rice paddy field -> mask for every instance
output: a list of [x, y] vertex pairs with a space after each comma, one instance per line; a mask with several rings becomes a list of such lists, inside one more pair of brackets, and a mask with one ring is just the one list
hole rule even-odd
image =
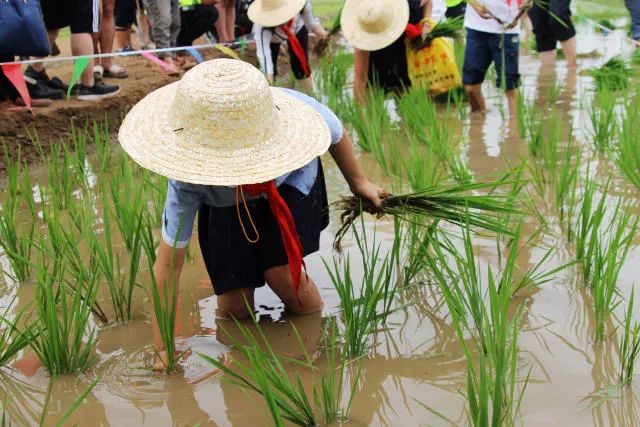
[[[640, 254], [638, 235], [640, 176], [640, 94], [632, 50], [622, 29], [604, 34], [584, 20], [579, 24], [579, 69], [568, 70], [561, 59], [555, 71], [541, 70], [537, 57], [523, 44], [521, 67], [523, 84], [517, 116], [509, 117], [504, 99], [488, 78], [484, 88], [490, 108], [486, 115], [472, 114], [460, 93], [435, 102], [416, 89], [395, 97], [372, 91], [366, 108], [351, 102], [351, 52], [339, 42], [315, 66], [316, 93], [344, 120], [368, 177], [396, 194], [417, 193], [441, 219], [400, 207], [402, 217], [358, 215], [335, 250], [334, 239], [341, 228], [340, 206], [334, 206], [331, 226], [322, 234], [321, 251], [307, 259], [308, 272], [319, 285], [325, 304], [324, 312], [305, 316], [285, 315], [281, 302], [265, 287], [257, 290], [255, 318], [239, 323], [215, 320], [216, 301], [194, 234], [180, 283], [161, 296], [152, 275], [167, 180], [137, 168], [120, 149], [106, 124], [98, 121], [73, 129], [34, 165], [26, 165], [15, 153], [7, 154], [0, 204], [0, 426], [57, 425], [100, 426], [270, 426], [274, 425], [415, 426], [549, 426], [640, 426], [640, 384], [635, 370], [640, 350], [640, 301], [634, 300]], [[152, 316], [156, 316], [171, 356], [165, 372], [153, 372]], [[323, 161], [331, 200], [338, 201], [350, 191], [329, 156]], [[443, 218], [448, 205], [461, 193], [460, 211], [485, 206], [490, 212], [474, 211], [485, 223]], [[615, 16], [612, 23], [624, 28], [625, 22]], [[33, 135], [35, 145], [48, 135]]]

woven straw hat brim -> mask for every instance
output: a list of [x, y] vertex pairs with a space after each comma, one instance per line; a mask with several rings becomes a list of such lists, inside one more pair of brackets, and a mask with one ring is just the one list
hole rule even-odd
[[382, 49], [390, 45], [398, 39], [403, 33], [409, 21], [409, 16], [410, 12], [407, 0], [383, 0], [388, 10], [393, 11], [393, 18], [388, 28], [381, 32], [377, 33], [370, 32], [361, 26], [357, 16], [357, 9], [363, 0], [346, 0], [341, 18], [341, 27], [344, 37], [356, 48], [367, 51], [374, 51]]
[[118, 136], [120, 144], [133, 160], [142, 167], [172, 179], [195, 184], [225, 186], [234, 186], [266, 182], [304, 166], [328, 150], [331, 140], [329, 128], [321, 115], [305, 103], [276, 88], [270, 88], [277, 108], [277, 122], [275, 131], [269, 140], [250, 148], [225, 150], [208, 148], [202, 144], [198, 144], [197, 138], [207, 138], [206, 134], [199, 136], [171, 128], [169, 119], [170, 107], [178, 86], [176, 81], [149, 94], [133, 107], [121, 125]]
[[265, 10], [263, 7], [263, 0], [255, 0], [249, 7], [248, 12], [248, 16], [252, 22], [256, 23], [264, 27], [275, 27], [284, 24], [296, 16], [303, 8], [305, 6], [306, 0], [287, 0], [280, 8], [273, 10]]

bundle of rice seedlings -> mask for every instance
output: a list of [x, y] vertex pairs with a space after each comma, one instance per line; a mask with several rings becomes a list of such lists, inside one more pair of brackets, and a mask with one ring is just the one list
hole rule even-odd
[[629, 86], [629, 80], [633, 73], [626, 60], [619, 56], [614, 56], [601, 66], [592, 68], [588, 72], [595, 80], [597, 90], [605, 89], [611, 91], [627, 90]]
[[344, 3], [343, 3], [328, 33], [328, 38], [321, 40], [320, 39], [313, 49], [314, 54], [319, 57], [323, 55], [329, 45], [332, 36], [338, 33], [341, 29], [341, 17], [344, 6]]
[[[408, 221], [412, 215], [421, 215], [459, 225], [469, 224], [495, 233], [513, 237], [514, 232], [508, 225], [504, 217], [520, 213], [519, 207], [514, 204], [514, 196], [491, 194], [496, 187], [507, 184], [514, 184], [503, 179], [495, 182], [479, 183], [471, 183], [452, 185], [439, 185], [425, 188], [416, 192], [402, 195], [390, 195], [383, 197], [381, 207], [377, 208], [370, 201], [354, 196], [342, 198], [334, 204], [341, 212], [341, 224], [334, 241], [334, 247], [337, 251], [341, 251], [341, 240], [357, 218], [364, 212], [379, 216], [390, 215]], [[469, 194], [471, 191], [488, 190], [490, 194]]]
[[436, 24], [427, 35], [415, 38], [411, 43], [412, 47], [417, 51], [430, 46], [435, 39], [441, 37], [452, 38], [456, 39], [461, 37], [461, 33], [463, 28], [463, 16], [445, 19], [437, 23]]

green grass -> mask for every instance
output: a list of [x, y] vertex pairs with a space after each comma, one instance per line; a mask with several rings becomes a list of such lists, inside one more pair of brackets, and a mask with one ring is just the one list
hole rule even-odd
[[348, 357], [354, 358], [366, 355], [370, 349], [371, 336], [386, 319], [391, 312], [396, 290], [394, 261], [399, 255], [393, 251], [399, 251], [398, 245], [394, 245], [392, 252], [383, 257], [380, 253], [380, 246], [367, 240], [366, 232], [360, 233], [353, 227], [356, 244], [363, 261], [363, 277], [359, 286], [354, 282], [349, 255], [341, 264], [335, 257], [331, 265], [325, 261], [325, 266], [340, 299], [344, 329], [343, 337], [345, 352]]
[[312, 372], [316, 369], [313, 365], [297, 330], [292, 326], [293, 332], [305, 354], [305, 361], [286, 359], [275, 353], [266, 336], [262, 331], [255, 317], [252, 317], [256, 333], [252, 333], [250, 329], [236, 322], [246, 344], [240, 342], [238, 338], [230, 336], [242, 358], [234, 358], [231, 367], [206, 355], [200, 354], [203, 359], [225, 373], [229, 381], [238, 386], [257, 393], [262, 396], [268, 406], [274, 426], [285, 426], [287, 421], [296, 425], [305, 426], [328, 425], [346, 420], [358, 385], [359, 371], [353, 380], [347, 405], [343, 408], [342, 401], [347, 373], [348, 359], [340, 356], [341, 351], [337, 346], [337, 337], [338, 331], [335, 320], [329, 322], [328, 332], [324, 338], [324, 351], [327, 362], [326, 372], [313, 382], [311, 394], [307, 391], [297, 370], [306, 369]]
[[610, 91], [606, 90], [598, 91], [589, 106], [588, 112], [591, 125], [591, 138], [594, 145], [597, 150], [602, 153], [608, 152], [613, 145], [617, 134], [618, 124], [618, 119], [616, 113], [616, 99]]

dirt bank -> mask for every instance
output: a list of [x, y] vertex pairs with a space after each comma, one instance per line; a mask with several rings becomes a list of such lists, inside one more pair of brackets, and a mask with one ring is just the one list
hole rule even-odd
[[[108, 83], [116, 83], [122, 88], [116, 96], [97, 102], [79, 101], [75, 99], [54, 102], [51, 106], [34, 110], [35, 116], [25, 109], [16, 111], [12, 103], [0, 103], [0, 144], [7, 147], [9, 153], [15, 154], [20, 150], [23, 158], [30, 162], [35, 158], [36, 151], [32, 143], [32, 135], [37, 134], [44, 148], [48, 148], [51, 143], [67, 137], [72, 123], [79, 126], [96, 121], [107, 120], [112, 131], [115, 132], [126, 112], [138, 101], [153, 90], [177, 80], [177, 77], [170, 77], [160, 72], [158, 67], [142, 57], [121, 58], [117, 61], [129, 71], [128, 79], [109, 79]], [[57, 63], [48, 69], [49, 76], [59, 76], [64, 81], [69, 81], [71, 74], [71, 67], [64, 63]], [[243, 59], [255, 65], [257, 64], [255, 48], [251, 45], [243, 55]], [[278, 65], [281, 75], [288, 75], [288, 58], [281, 54], [281, 61]], [[225, 56], [214, 49], [201, 51], [206, 60]], [[5, 171], [4, 159], [0, 155], [0, 176]]]

